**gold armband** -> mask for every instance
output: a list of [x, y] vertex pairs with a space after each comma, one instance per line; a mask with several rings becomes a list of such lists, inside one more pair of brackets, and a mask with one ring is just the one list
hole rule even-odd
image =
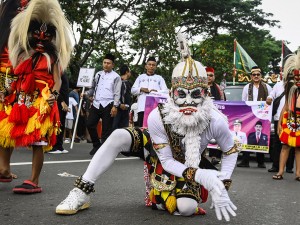
[[163, 148], [167, 146], [169, 144], [163, 143], [165, 144], [154, 144], [153, 142], [153, 147], [155, 151], [158, 151]]
[[222, 181], [224, 185], [226, 190], [228, 191], [232, 183], [232, 180], [230, 179], [225, 179]]
[[196, 168], [188, 167], [188, 168], [184, 170], [182, 175], [186, 182], [190, 182], [191, 183], [195, 182], [195, 174], [197, 170]]
[[226, 155], [229, 155], [235, 153], [240, 152], [238, 149], [238, 147], [235, 143], [234, 146], [228, 151], [223, 153]]

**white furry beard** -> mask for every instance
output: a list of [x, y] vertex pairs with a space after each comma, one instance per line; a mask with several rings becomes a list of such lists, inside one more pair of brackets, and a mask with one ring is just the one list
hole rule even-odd
[[185, 147], [185, 165], [188, 167], [199, 168], [199, 164], [201, 159], [200, 149], [201, 143], [201, 139], [200, 134], [209, 126], [211, 115], [210, 111], [214, 108], [213, 102], [210, 97], [206, 97], [197, 107], [197, 112], [192, 113], [191, 115], [186, 115], [182, 113], [184, 112], [179, 112], [180, 108], [174, 103], [173, 99], [169, 98], [167, 103], [165, 103], [162, 112], [165, 116], [163, 121], [167, 124], [171, 124], [171, 130], [176, 133], [184, 137], [182, 143]]

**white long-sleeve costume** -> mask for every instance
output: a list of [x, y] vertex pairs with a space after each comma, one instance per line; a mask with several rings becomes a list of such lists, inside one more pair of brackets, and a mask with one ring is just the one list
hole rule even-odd
[[[209, 126], [204, 131], [200, 136], [201, 138], [201, 145], [199, 150], [200, 154], [204, 151], [208, 144], [211, 139], [215, 139], [223, 152], [227, 152], [234, 146], [234, 142], [229, 129], [228, 123], [220, 113], [215, 110], [211, 110], [211, 118]], [[188, 167], [174, 159], [170, 145], [168, 145], [156, 152], [157, 155], [164, 169], [175, 176], [182, 177], [183, 171]], [[151, 112], [148, 119], [148, 127], [150, 135], [154, 143], [157, 144], [168, 143], [168, 138], [157, 108]], [[232, 173], [237, 159], [237, 152], [236, 154], [223, 155], [221, 167], [221, 172], [226, 172], [226, 177], [223, 177], [223, 179], [230, 179]]]

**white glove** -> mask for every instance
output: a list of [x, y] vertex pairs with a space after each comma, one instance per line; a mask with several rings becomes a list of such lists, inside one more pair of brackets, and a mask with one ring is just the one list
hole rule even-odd
[[212, 202], [211, 209], [214, 208], [215, 208], [215, 212], [218, 219], [218, 220], [222, 220], [222, 214], [226, 221], [230, 221], [230, 219], [229, 212], [232, 216], [236, 216], [236, 213], [233, 211], [238, 209], [237, 208], [231, 201], [229, 197], [226, 189], [224, 189], [223, 188], [222, 193], [220, 196], [219, 194], [214, 192], [215, 191], [210, 192], [212, 198]]
[[219, 195], [219, 197], [222, 193], [222, 190], [225, 189], [223, 182], [221, 181], [219, 177], [221, 176], [225, 176], [224, 172], [220, 172], [216, 170], [206, 169], [197, 169], [196, 173], [195, 174], [195, 181], [200, 184], [202, 185], [210, 192], [214, 191], [215, 195]]

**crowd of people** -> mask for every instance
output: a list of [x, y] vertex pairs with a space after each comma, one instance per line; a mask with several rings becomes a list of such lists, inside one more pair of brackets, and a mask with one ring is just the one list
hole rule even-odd
[[[89, 132], [85, 132], [81, 135], [76, 134], [75, 140], [84, 140], [88, 136], [87, 141], [93, 143], [93, 147], [89, 154], [93, 156], [101, 146], [115, 129], [133, 126], [143, 127], [145, 104], [146, 96], [152, 92], [160, 92], [167, 93], [168, 89], [162, 76], [155, 74], [156, 66], [156, 59], [153, 57], [149, 57], [146, 63], [145, 68], [146, 72], [137, 77], [133, 85], [129, 80], [131, 72], [127, 64], [120, 67], [120, 76], [113, 70], [115, 58], [110, 54], [105, 54], [103, 62], [103, 71], [98, 72], [95, 76], [93, 87], [84, 94], [84, 106], [81, 110], [80, 115], [85, 115], [79, 119], [80, 127], [81, 132], [87, 128]], [[260, 67], [253, 67], [251, 71], [251, 82], [243, 88], [242, 101], [266, 101], [267, 104], [271, 105], [273, 100], [280, 96], [280, 103], [274, 116], [274, 127], [277, 132], [279, 117], [285, 102], [284, 93], [284, 81], [279, 81], [273, 88], [262, 81], [262, 75]], [[279, 160], [282, 148], [284, 149], [282, 155], [286, 152], [290, 152], [290, 154], [283, 155], [283, 161], [287, 161], [285, 171], [288, 173], [293, 173], [295, 153], [295, 148], [287, 149], [281, 142], [276, 131], [273, 145], [274, 149], [271, 153], [272, 167], [267, 170], [270, 172], [278, 172], [272, 179], [282, 179], [283, 172], [279, 170]], [[241, 144], [250, 144], [264, 146], [269, 146], [268, 135], [261, 132], [263, 127], [261, 121], [257, 121], [254, 128], [255, 132], [248, 135], [241, 131], [242, 121], [236, 120], [234, 123], [234, 133], [232, 130], [232, 134]], [[69, 100], [62, 101], [62, 105], [69, 101], [69, 109], [66, 117], [65, 127], [66, 133], [72, 134], [74, 125], [74, 118], [76, 118], [77, 106], [79, 102], [80, 88], [75, 87], [69, 94]], [[215, 82], [214, 68], [210, 67], [206, 67], [209, 96], [214, 100], [226, 100], [226, 96], [223, 89]], [[222, 152], [213, 148], [209, 150], [209, 156], [213, 165], [219, 164], [222, 156]], [[241, 161], [237, 165], [237, 167], [249, 167], [250, 156], [250, 152], [243, 152]], [[265, 168], [265, 153], [256, 153], [258, 166], [260, 168]], [[67, 153], [60, 143], [56, 145], [50, 153]], [[102, 136], [100, 137], [98, 133], [97, 127], [99, 119], [102, 119]], [[69, 143], [68, 139], [64, 136], [65, 142]], [[103, 88], [108, 86], [112, 89]], [[103, 74], [101, 79], [99, 74]], [[59, 91], [63, 94], [63, 89]], [[297, 178], [300, 172], [297, 172]]]

